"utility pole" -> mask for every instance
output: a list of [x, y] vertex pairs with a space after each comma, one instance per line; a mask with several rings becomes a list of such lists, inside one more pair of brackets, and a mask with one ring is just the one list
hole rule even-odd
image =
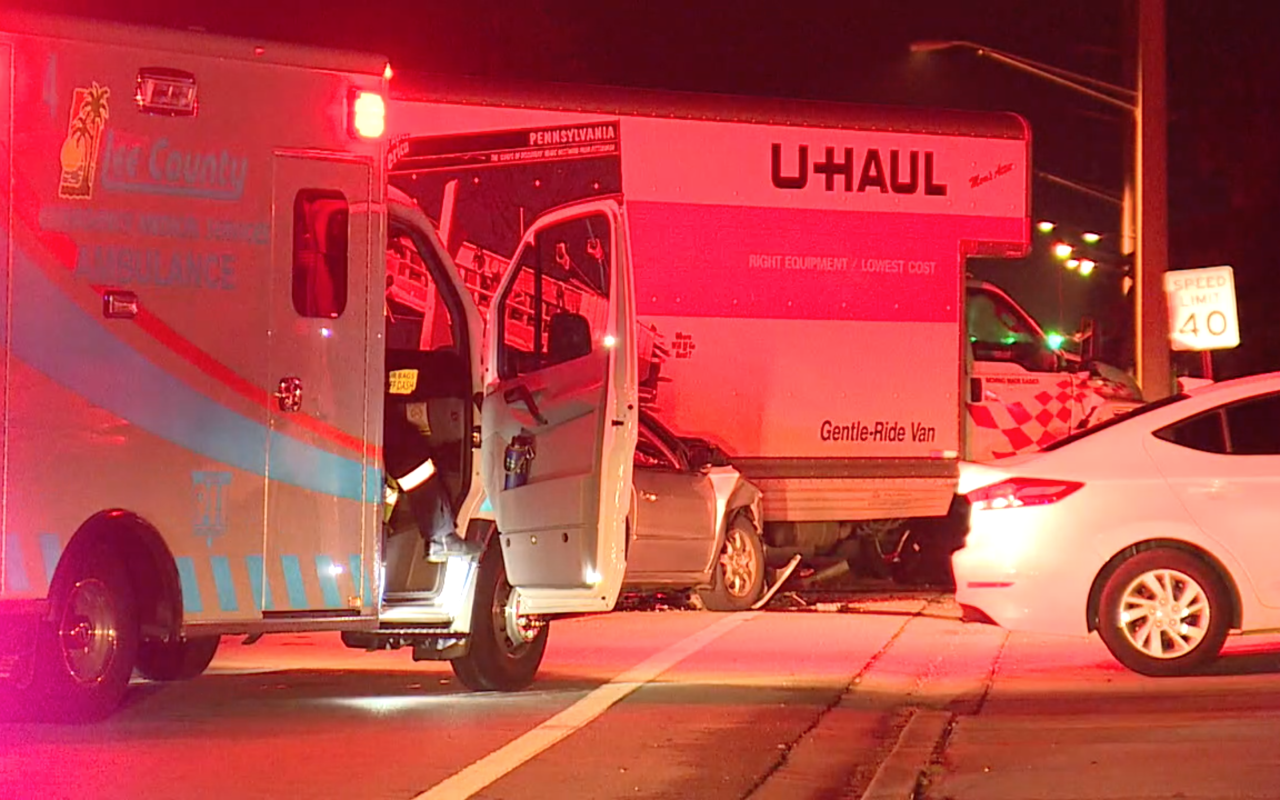
[[1166, 38], [1165, 0], [1136, 0], [1137, 49], [1138, 53], [1135, 128], [1136, 220], [1137, 238], [1134, 262], [1135, 300], [1136, 377], [1146, 400], [1160, 399], [1172, 393], [1173, 383], [1168, 332], [1168, 312], [1163, 283], [1168, 266], [1168, 246]]

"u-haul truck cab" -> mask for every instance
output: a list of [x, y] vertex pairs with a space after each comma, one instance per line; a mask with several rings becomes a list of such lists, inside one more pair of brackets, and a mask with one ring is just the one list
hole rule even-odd
[[1142, 405], [1141, 393], [1130, 375], [1091, 358], [1091, 341], [1080, 341], [1082, 352], [1074, 352], [1054, 343], [1038, 323], [1014, 299], [993, 283], [969, 278], [966, 287], [966, 330], [968, 338], [965, 415], [965, 458], [970, 461], [989, 462], [1033, 452], [1073, 432], [1102, 422]]
[[[114, 708], [134, 671], [158, 681], [193, 677], [211, 661], [220, 635], [331, 630], [361, 648], [412, 646], [415, 658], [446, 658], [472, 688], [513, 689], [531, 682], [545, 648], [548, 614], [609, 610], [621, 584], [623, 536], [617, 484], [628, 482], [636, 429], [629, 265], [618, 228], [602, 229], [593, 317], [555, 364], [542, 346], [485, 350], [483, 322], [427, 219], [386, 184], [385, 102], [390, 69], [380, 57], [49, 17], [0, 14], [0, 364], [0, 690], [20, 703], [62, 716], [92, 717]], [[384, 414], [405, 414], [428, 443], [462, 533], [486, 544], [480, 555], [427, 563], [422, 540], [384, 476]], [[420, 284], [418, 310], [392, 307], [387, 291], [403, 277]]]

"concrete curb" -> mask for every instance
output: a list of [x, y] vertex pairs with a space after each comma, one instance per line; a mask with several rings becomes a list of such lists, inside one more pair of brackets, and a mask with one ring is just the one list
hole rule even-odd
[[867, 788], [861, 796], [861, 800], [913, 800], [920, 775], [928, 768], [938, 743], [944, 735], [952, 717], [951, 712], [934, 710], [915, 710], [912, 714], [889, 755], [877, 770]]

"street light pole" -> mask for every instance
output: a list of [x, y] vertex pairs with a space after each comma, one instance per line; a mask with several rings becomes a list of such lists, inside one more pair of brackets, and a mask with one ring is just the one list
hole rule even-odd
[[921, 41], [910, 44], [911, 53], [924, 53], [960, 47], [1022, 72], [1027, 73], [1125, 111], [1132, 121], [1135, 150], [1132, 170], [1126, 170], [1121, 206], [1120, 253], [1133, 258], [1135, 293], [1133, 334], [1136, 377], [1147, 401], [1169, 395], [1172, 382], [1168, 343], [1167, 315], [1163, 287], [1163, 275], [1167, 268], [1167, 209], [1164, 48], [1164, 0], [1136, 0], [1139, 23], [1139, 77], [1136, 90], [1124, 88], [1097, 79], [967, 41]]

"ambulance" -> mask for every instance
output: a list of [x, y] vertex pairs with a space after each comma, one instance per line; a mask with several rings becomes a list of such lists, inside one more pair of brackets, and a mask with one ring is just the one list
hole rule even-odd
[[966, 277], [968, 259], [1023, 257], [1030, 246], [1030, 130], [1016, 115], [455, 78], [441, 75], [402, 75], [393, 86], [391, 184], [410, 195], [440, 227], [442, 238], [481, 308], [508, 303], [493, 316], [514, 333], [524, 311], [486, 289], [527, 237], [554, 240], [576, 220], [601, 219], [620, 225], [635, 279], [641, 401], [677, 433], [714, 442], [763, 493], [763, 517], [756, 530], [777, 561], [830, 552], [852, 538], [902, 532], [904, 520], [944, 520], [953, 509], [958, 460], [992, 461], [1030, 451], [1138, 402], [1130, 391], [1050, 340], [1038, 324], [997, 286]]
[[[611, 610], [622, 580], [627, 492], [637, 428], [636, 327], [623, 236], [607, 209], [591, 246], [600, 253], [587, 326], [571, 329], [571, 347], [554, 363], [512, 343], [485, 345], [485, 323], [425, 214], [387, 183], [386, 101], [391, 69], [382, 57], [3, 11], [0, 15], [0, 527], [0, 682], [6, 703], [58, 717], [99, 718], [117, 705], [134, 673], [158, 682], [194, 677], [210, 663], [221, 636], [335, 630], [353, 648], [412, 648], [414, 659], [449, 659], [462, 682], [476, 689], [519, 689], [534, 679], [554, 616]], [[427, 561], [424, 539], [384, 469], [384, 422], [399, 413], [430, 450], [430, 480], [442, 481], [460, 534], [481, 544], [478, 555]], [[518, 362], [521, 374], [496, 380], [499, 365]], [[414, 299], [390, 307], [413, 284]]]

